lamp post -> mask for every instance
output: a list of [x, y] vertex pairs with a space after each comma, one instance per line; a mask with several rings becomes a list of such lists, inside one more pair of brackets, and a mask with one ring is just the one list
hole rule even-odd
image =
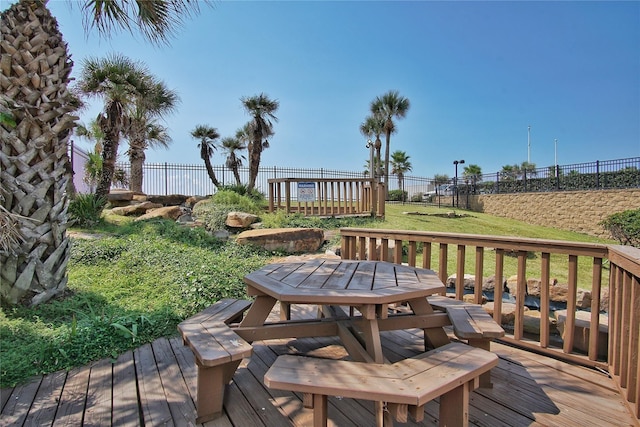
[[454, 190], [454, 192], [452, 195], [452, 205], [454, 205], [454, 201], [455, 201], [455, 205], [459, 207], [458, 190], [457, 184], [458, 176], [458, 164], [464, 164], [466, 160], [454, 160], [453, 163], [455, 166]]

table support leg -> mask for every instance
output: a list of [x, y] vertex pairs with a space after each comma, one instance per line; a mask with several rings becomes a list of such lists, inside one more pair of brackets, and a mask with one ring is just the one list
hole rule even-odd
[[240, 324], [240, 326], [262, 326], [275, 305], [276, 299], [266, 295], [258, 295], [247, 312], [244, 318]]
[[[425, 350], [429, 349], [429, 344], [436, 348], [451, 343], [446, 333], [443, 328], [439, 327], [437, 328], [424, 329], [425, 341]], [[416, 298], [418, 299], [409, 300], [408, 302], [411, 308], [416, 315], [433, 314], [434, 310], [428, 302], [426, 298]]]

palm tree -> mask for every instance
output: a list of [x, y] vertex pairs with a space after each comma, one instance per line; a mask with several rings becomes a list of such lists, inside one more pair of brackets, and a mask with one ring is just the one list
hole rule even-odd
[[436, 194], [436, 195], [440, 195], [439, 192], [439, 187], [450, 182], [450, 179], [447, 174], [436, 174], [433, 181], [435, 186]]
[[137, 192], [142, 192], [143, 176], [143, 167], [146, 156], [145, 152], [147, 148], [168, 147], [172, 140], [168, 133], [167, 128], [157, 123], [155, 118], [160, 117], [169, 112], [173, 111], [179, 99], [176, 92], [168, 89], [162, 81], [153, 83], [151, 90], [143, 98], [139, 98], [129, 114], [128, 125], [124, 132], [129, 141], [129, 148], [128, 152], [131, 168], [130, 190]]
[[[45, 301], [61, 292], [67, 284], [66, 266], [70, 255], [69, 239], [66, 233], [67, 223], [67, 209], [72, 186], [72, 172], [67, 148], [76, 117], [71, 114], [79, 103], [68, 89], [72, 63], [56, 21], [44, 5], [38, 2], [24, 0], [12, 5], [0, 15], [0, 49], [2, 78], [0, 82], [0, 103], [3, 111], [0, 123], [0, 163], [2, 170], [0, 177], [0, 211], [13, 218], [11, 228], [21, 238], [0, 251], [0, 299], [9, 304], [21, 302], [32, 305]], [[33, 58], [45, 58], [36, 62]]]
[[277, 122], [278, 120], [275, 114], [279, 107], [279, 102], [276, 100], [271, 100], [266, 94], [262, 93], [252, 97], [243, 97], [241, 100], [246, 112], [254, 118], [250, 123], [252, 138], [248, 145], [249, 161], [249, 180], [247, 186], [248, 193], [254, 189], [258, 173], [262, 150], [269, 147], [268, 138], [273, 135], [273, 122]]
[[[242, 185], [239, 173], [239, 169], [243, 164], [243, 160], [246, 160], [246, 157], [238, 152], [246, 150], [247, 146], [238, 137], [226, 137], [221, 140], [221, 147], [227, 154], [225, 165], [233, 171], [237, 186]], [[242, 133], [243, 129], [239, 129], [236, 133]]]
[[385, 118], [378, 114], [373, 114], [366, 117], [364, 122], [360, 126], [360, 132], [371, 141], [374, 137], [374, 145], [376, 152], [374, 163], [376, 167], [376, 172], [374, 178], [381, 175], [381, 144], [380, 135], [384, 132]]
[[400, 188], [402, 196], [402, 201], [405, 202], [404, 181], [405, 173], [411, 171], [412, 167], [410, 160], [409, 162], [410, 157], [404, 151], [396, 150], [391, 154], [392, 173], [396, 175], [398, 180], [398, 187]]
[[216, 148], [217, 148], [216, 141], [220, 136], [216, 128], [204, 125], [197, 125], [195, 129], [191, 133], [192, 137], [201, 141], [198, 145], [200, 149], [200, 158], [204, 161], [209, 177], [217, 189], [221, 186], [215, 174], [210, 160]]
[[127, 112], [145, 97], [155, 90], [155, 82], [145, 67], [141, 64], [121, 55], [111, 55], [105, 58], [89, 58], [84, 61], [78, 87], [83, 94], [100, 98], [104, 100], [104, 110], [99, 114], [97, 121], [104, 135], [104, 144], [102, 152], [103, 161], [101, 178], [96, 189], [96, 197], [106, 197], [110, 190], [113, 177], [119, 144], [121, 135], [129, 128], [130, 122]]
[[167, 148], [173, 140], [168, 133], [167, 128], [159, 124], [147, 115], [143, 115], [136, 114], [130, 118], [130, 127], [126, 132], [129, 139], [129, 148], [127, 151], [130, 163], [130, 190], [134, 192], [142, 192], [143, 180], [143, 168], [146, 157], [145, 151], [149, 148]]
[[385, 120], [384, 125], [384, 130], [386, 138], [384, 168], [384, 172], [386, 191], [388, 195], [389, 160], [390, 152], [390, 138], [391, 134], [396, 132], [396, 127], [393, 118], [399, 119], [404, 118], [410, 107], [410, 103], [408, 99], [400, 95], [398, 91], [392, 90], [377, 98], [371, 103], [370, 108], [371, 112], [375, 115], [381, 116]]
[[473, 192], [475, 193], [476, 186], [477, 182], [482, 181], [482, 172], [481, 167], [475, 164], [470, 164], [466, 166], [465, 165], [462, 175], [465, 179], [472, 182], [473, 188]]
[[[4, 143], [0, 155], [3, 171], [0, 181], [0, 195], [3, 211], [20, 215], [15, 229], [26, 241], [0, 253], [0, 299], [11, 304], [23, 301], [29, 305], [46, 301], [63, 290], [67, 281], [66, 268], [70, 255], [68, 238], [66, 234], [68, 197], [72, 192], [72, 171], [67, 151], [68, 141], [77, 118], [70, 114], [81, 103], [68, 89], [73, 64], [55, 19], [47, 8], [47, 0], [20, 0], [0, 14], [0, 50], [3, 60], [0, 66], [2, 73], [0, 103], [3, 107], [0, 113], [0, 137]], [[96, 26], [102, 35], [108, 35], [115, 27], [132, 31], [137, 27], [148, 40], [165, 43], [182, 22], [182, 18], [198, 11], [199, 2], [190, 0], [161, 0], [157, 1], [131, 0], [98, 1], [84, 0], [83, 5], [86, 27]], [[17, 162], [38, 173], [24, 174], [23, 166], [17, 167]], [[35, 203], [25, 203], [24, 198], [37, 198]], [[46, 58], [36, 62], [33, 58]]]

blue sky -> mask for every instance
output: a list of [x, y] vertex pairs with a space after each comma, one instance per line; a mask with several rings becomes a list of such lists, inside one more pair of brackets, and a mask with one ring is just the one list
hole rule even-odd
[[[368, 114], [370, 101], [393, 88], [411, 101], [407, 117], [397, 122], [398, 132], [391, 138], [391, 150], [406, 150], [413, 165], [413, 176], [453, 175], [453, 160], [460, 159], [480, 166], [484, 173], [496, 172], [504, 165], [527, 161], [530, 125], [531, 161], [541, 168], [554, 164], [555, 138], [559, 165], [640, 156], [640, 2], [483, 2], [391, 2], [365, 1], [216, 2], [212, 8], [203, 5], [200, 15], [188, 21], [168, 47], [154, 47], [139, 37], [124, 33], [107, 40], [83, 31], [79, 3], [60, 0], [50, 0], [49, 7], [57, 18], [75, 64], [74, 75], [78, 76], [84, 58], [119, 53], [140, 61], [182, 97], [178, 111], [165, 120], [174, 141], [170, 149], [149, 151], [146, 162], [201, 164], [197, 143], [189, 134], [198, 123], [216, 127], [223, 136], [232, 136], [248, 119], [239, 98], [264, 92], [281, 103], [274, 135], [261, 163], [266, 166], [289, 166], [361, 171], [368, 156], [365, 139], [359, 132], [359, 125]], [[97, 104], [80, 115], [85, 122], [96, 115]], [[212, 163], [222, 164], [222, 155], [217, 154]]]

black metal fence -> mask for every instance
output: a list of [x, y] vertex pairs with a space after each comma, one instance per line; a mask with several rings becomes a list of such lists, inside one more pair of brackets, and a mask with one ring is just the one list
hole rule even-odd
[[[450, 196], [465, 194], [489, 194], [527, 192], [591, 190], [640, 187], [640, 156], [632, 158], [553, 166], [528, 170], [519, 168], [473, 177], [459, 176], [456, 184], [453, 177], [445, 182], [435, 182], [433, 178], [410, 176], [404, 176], [401, 182], [396, 175], [390, 175], [388, 184], [390, 200], [401, 200], [403, 192], [405, 201], [415, 201], [428, 202], [433, 200], [435, 195]], [[147, 194], [167, 194], [208, 195], [215, 193], [215, 188], [208, 176], [205, 166], [164, 163], [146, 163], [143, 168], [143, 192]], [[365, 172], [343, 171], [322, 168], [314, 169], [269, 166], [261, 167], [256, 182], [256, 188], [266, 194], [268, 190], [268, 179], [297, 178], [368, 178]], [[83, 180], [77, 178], [84, 176], [83, 165], [87, 155], [83, 150], [73, 146], [71, 153], [73, 158], [79, 160], [73, 162], [74, 172], [74, 182]], [[224, 185], [235, 184], [236, 180], [231, 170], [222, 164], [213, 167], [217, 179]], [[130, 164], [118, 162], [117, 167], [123, 171], [124, 177], [130, 174]], [[249, 175], [248, 168], [243, 167], [239, 170], [241, 182], [246, 183]]]

